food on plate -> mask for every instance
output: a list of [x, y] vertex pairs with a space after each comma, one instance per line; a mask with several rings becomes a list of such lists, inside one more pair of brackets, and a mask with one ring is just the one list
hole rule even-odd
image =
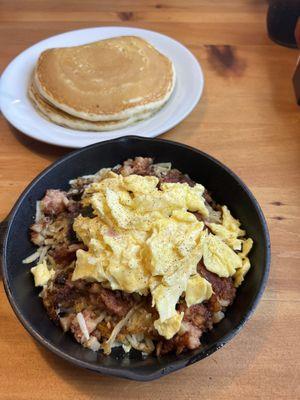
[[79, 130], [92, 131], [109, 131], [123, 128], [132, 124], [135, 122], [149, 118], [154, 112], [152, 111], [147, 111], [136, 114], [128, 118], [120, 120], [110, 121], [90, 121], [75, 117], [63, 111], [58, 109], [49, 103], [44, 99], [40, 96], [33, 82], [28, 90], [28, 94], [33, 103], [40, 114], [49, 120], [59, 125], [64, 126], [68, 128]]
[[113, 347], [122, 346], [125, 352], [135, 349], [147, 354], [154, 352], [158, 355], [199, 348], [201, 334], [212, 329], [214, 324], [222, 320], [226, 308], [234, 301], [237, 287], [241, 284], [250, 267], [248, 255], [253, 244], [238, 220], [233, 217], [227, 207], [217, 205], [203, 186], [172, 167], [170, 163], [155, 164], [151, 158], [136, 157], [112, 168], [105, 168], [93, 175], [80, 177], [70, 181], [70, 188], [67, 192], [56, 189], [48, 189], [43, 199], [38, 201], [35, 222], [31, 227], [31, 240], [38, 248], [36, 252], [25, 259], [25, 263], [37, 263], [31, 268], [36, 286], [43, 287], [40, 295], [50, 318], [66, 332], [71, 332], [79, 343], [94, 351], [102, 350], [109, 355]]
[[173, 91], [175, 83], [175, 71], [172, 61], [153, 47], [150, 43], [141, 38], [133, 36], [122, 36], [103, 40], [79, 46], [49, 49], [42, 52], [38, 60], [29, 89], [29, 95], [39, 112], [55, 123], [62, 124], [71, 128], [87, 130], [109, 130], [116, 123], [116, 128], [125, 126], [139, 120], [147, 118], [162, 107], [167, 102]]

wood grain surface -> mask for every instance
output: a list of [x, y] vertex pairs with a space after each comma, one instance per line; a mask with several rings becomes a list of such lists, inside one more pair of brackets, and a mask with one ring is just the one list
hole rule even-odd
[[[237, 400], [264, 399], [296, 399], [300, 397], [299, 359], [300, 305], [299, 297], [300, 281], [300, 108], [296, 105], [291, 79], [298, 55], [297, 51], [276, 45], [267, 38], [265, 23], [267, 0], [223, 0], [125, 1], [0, 0], [0, 72], [20, 52], [36, 42], [51, 35], [79, 28], [110, 25], [133, 26], [159, 31], [180, 41], [192, 51], [201, 63], [205, 76], [205, 90], [200, 103], [187, 119], [162, 137], [189, 144], [207, 152], [232, 168], [252, 190], [263, 208], [270, 230], [272, 246], [271, 272], [266, 291], [254, 315], [238, 335], [230, 343], [210, 357], [190, 367], [150, 383], [139, 383], [101, 376], [69, 365], [36, 344], [16, 319], [8, 303], [2, 284], [0, 290], [0, 400], [23, 399], [146, 399], [223, 399]], [[70, 150], [46, 145], [25, 137], [0, 116], [0, 218], [6, 216], [22, 190], [42, 169]]]

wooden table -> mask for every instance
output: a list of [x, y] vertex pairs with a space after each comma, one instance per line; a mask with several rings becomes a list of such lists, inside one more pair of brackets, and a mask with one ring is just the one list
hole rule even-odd
[[[101, 376], [73, 367], [42, 348], [27, 333], [14, 316], [1, 285], [0, 294], [0, 399], [60, 399], [192, 399], [281, 399], [292, 400], [300, 397], [299, 355], [300, 304], [299, 300], [300, 278], [299, 268], [300, 248], [299, 231], [300, 217], [300, 108], [296, 105], [291, 80], [297, 56], [297, 51], [275, 45], [267, 38], [265, 25], [266, 1], [255, 0], [131, 1], [73, 1], [1, 0], [0, 5], [0, 43], [1, 49], [0, 68], [1, 72], [13, 57], [32, 44], [51, 35], [79, 28], [107, 25], [133, 26], [156, 30], [179, 40], [191, 50], [201, 63], [205, 76], [205, 90], [200, 103], [188, 118], [162, 137], [192, 145], [211, 154], [232, 168], [249, 186], [261, 204], [268, 221], [272, 243], [272, 258], [271, 273], [266, 291], [254, 315], [235, 339], [212, 356], [186, 369], [150, 383], [139, 383]], [[25, 137], [0, 117], [0, 217], [5, 218], [20, 193], [35, 175], [56, 159], [70, 150], [40, 143]]]

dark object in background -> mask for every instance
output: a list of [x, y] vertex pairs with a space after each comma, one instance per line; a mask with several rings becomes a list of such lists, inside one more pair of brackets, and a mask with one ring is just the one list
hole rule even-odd
[[299, 106], [300, 104], [300, 59], [297, 64], [295, 72], [293, 76], [293, 82], [295, 93], [296, 99]]
[[[293, 79], [293, 83], [296, 97], [298, 105], [300, 105], [300, 57], [299, 57], [295, 72], [294, 71]], [[295, 38], [298, 46], [300, 49], [300, 18], [299, 18], [296, 26], [295, 33]]]
[[272, 40], [281, 45], [297, 48], [295, 36], [295, 30], [298, 18], [300, 17], [300, 0], [269, 0], [269, 7], [267, 17], [267, 28], [269, 36]]
[[[155, 379], [201, 360], [220, 348], [232, 338], [241, 328], [252, 313], [262, 294], [268, 277], [270, 257], [270, 244], [267, 226], [261, 210], [256, 200], [242, 181], [226, 167], [205, 153], [182, 144], [160, 139], [149, 139], [140, 137], [129, 136], [99, 143], [83, 148], [65, 156], [53, 164], [40, 174], [25, 190], [14, 207], [8, 219], [1, 223], [2, 227], [3, 255], [2, 259], [3, 279], [7, 295], [16, 314], [29, 333], [47, 348], [64, 359], [82, 367], [105, 374], [145, 381]], [[30, 266], [22, 264], [22, 260], [36, 250], [29, 238], [27, 227], [33, 223], [32, 218], [35, 214], [36, 203], [50, 186], [65, 190], [71, 178], [93, 173], [101, 168], [117, 164], [139, 155], [154, 157], [156, 162], [172, 161], [174, 167], [189, 174], [192, 179], [203, 184], [211, 191], [218, 202], [228, 205], [234, 215], [242, 221], [245, 228], [255, 244], [249, 256], [252, 266], [243, 284], [238, 290], [236, 300], [226, 313], [226, 317], [210, 332], [202, 336], [202, 347], [193, 351], [188, 351], [179, 355], [171, 354], [158, 358], [152, 356], [145, 358], [137, 351], [125, 356], [123, 350], [119, 348], [115, 349], [109, 357], [99, 353], [95, 353], [82, 347], [69, 335], [63, 333], [60, 327], [54, 325], [47, 316], [29, 272]]]

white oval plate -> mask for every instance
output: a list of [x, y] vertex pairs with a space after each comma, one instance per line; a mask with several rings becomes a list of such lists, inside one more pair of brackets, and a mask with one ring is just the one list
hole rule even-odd
[[[137, 135], [145, 137], [155, 137], [167, 131], [183, 120], [193, 109], [199, 100], [202, 93], [204, 81], [201, 68], [197, 60], [188, 49], [178, 42], [164, 35], [151, 31], [141, 29], [125, 27], [101, 27], [73, 31], [54, 36], [40, 42], [24, 51], [11, 62], [3, 73], [0, 82], [0, 107], [3, 114], [10, 123], [25, 134], [31, 137], [50, 144], [75, 148], [83, 147], [94, 143], [127, 135]], [[151, 43], [160, 51], [172, 60], [175, 67], [177, 80], [174, 91], [170, 99], [164, 107], [152, 117], [124, 128], [108, 132], [88, 132], [65, 128], [48, 121], [39, 115], [27, 97], [27, 89], [30, 77], [40, 53], [46, 49], [54, 47], [64, 47], [77, 45], [121, 35], [134, 35], [142, 37]]]

